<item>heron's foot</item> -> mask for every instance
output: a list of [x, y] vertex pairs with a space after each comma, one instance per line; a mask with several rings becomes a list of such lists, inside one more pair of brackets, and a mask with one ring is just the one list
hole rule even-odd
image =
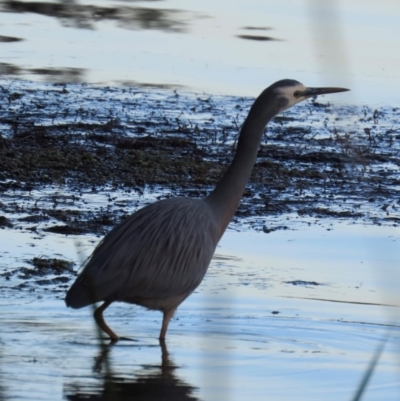
[[98, 308], [96, 310], [94, 313], [94, 318], [97, 324], [101, 330], [107, 334], [110, 338], [112, 343], [118, 342], [119, 338], [109, 327], [104, 320], [103, 315], [102, 315], [104, 310], [112, 303], [107, 301], [102, 305]]
[[106, 333], [109, 335], [110, 339], [110, 345], [114, 344], [120, 340], [121, 338], [119, 337], [114, 333], [110, 330], [110, 333]]

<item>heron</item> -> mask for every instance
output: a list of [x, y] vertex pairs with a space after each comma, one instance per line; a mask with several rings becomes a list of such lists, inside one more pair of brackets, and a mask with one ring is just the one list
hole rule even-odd
[[178, 306], [200, 285], [207, 271], [216, 247], [237, 209], [254, 165], [265, 128], [270, 120], [283, 111], [308, 98], [320, 95], [348, 91], [348, 89], [335, 87], [309, 88], [297, 81], [285, 78], [273, 84], [267, 88], [256, 98], [241, 128], [234, 157], [222, 178], [208, 196], [201, 199], [178, 197], [161, 200], [146, 206], [132, 214], [110, 231], [96, 247], [67, 293], [65, 300], [67, 307], [80, 308], [99, 302], [103, 303], [94, 311], [94, 318], [100, 329], [108, 335], [113, 342], [120, 339], [105, 322], [103, 312], [114, 302], [123, 302], [140, 305], [151, 310], [158, 310], [164, 313], [159, 339], [164, 342], [169, 323]]

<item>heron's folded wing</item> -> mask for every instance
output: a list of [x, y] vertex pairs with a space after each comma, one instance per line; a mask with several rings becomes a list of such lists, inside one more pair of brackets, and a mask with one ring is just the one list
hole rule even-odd
[[[152, 298], [163, 298], [192, 292], [201, 282], [205, 274], [217, 244], [216, 228], [208, 206], [204, 201], [185, 198], [175, 198], [154, 203], [138, 211], [116, 227], [100, 242], [70, 291], [78, 292], [86, 299], [85, 304], [91, 304], [90, 300], [123, 299], [129, 296]], [[73, 290], [74, 286], [80, 290]]]

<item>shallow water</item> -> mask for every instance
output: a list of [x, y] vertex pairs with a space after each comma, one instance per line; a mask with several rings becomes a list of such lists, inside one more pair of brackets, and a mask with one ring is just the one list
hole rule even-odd
[[342, 97], [345, 103], [391, 105], [398, 102], [397, 83], [399, 79], [400, 63], [397, 40], [399, 33], [399, 8], [396, 0], [369, 1], [338, 1], [239, 0], [229, 1], [229, 8], [225, 2], [168, 0], [131, 2], [121, 1], [28, 2], [20, 1], [0, 1], [1, 45], [0, 73], [9, 77], [21, 77], [65, 82], [120, 83], [184, 87], [209, 93], [255, 96], [270, 83], [283, 78], [295, 78], [311, 86], [347, 86], [353, 90]]
[[[228, 10], [224, 3], [170, 0], [163, 2], [105, 2], [99, 6], [129, 11], [110, 19], [108, 13], [90, 12], [90, 2], [71, 2], [67, 13], [46, 15], [46, 2], [33, 4], [38, 10], [27, 12], [28, 3], [0, 1], [1, 12], [11, 6], [23, 9], [0, 13], [0, 67], [3, 104], [0, 128], [6, 138], [18, 132], [15, 120], [28, 129], [39, 123], [44, 128], [79, 123], [115, 123], [119, 136], [122, 124], [128, 135], [146, 133], [157, 137], [161, 119], [179, 120], [178, 125], [197, 125], [225, 133], [220, 137], [203, 135], [195, 138], [201, 148], [213, 150], [222, 143], [232, 144], [251, 100], [184, 93], [181, 86], [202, 92], [254, 96], [271, 82], [289, 76], [311, 85], [342, 85], [353, 89], [336, 100], [369, 107], [310, 107], [309, 102], [284, 115], [289, 119], [274, 123], [274, 132], [292, 135], [294, 149], [312, 154], [339, 128], [336, 142], [323, 149], [342, 155], [351, 152], [344, 134], [352, 133], [354, 150], [370, 149], [380, 157], [365, 171], [351, 159], [347, 162], [361, 180], [350, 184], [357, 189], [357, 198], [344, 193], [330, 199], [320, 187], [314, 192], [324, 194], [314, 205], [317, 212], [335, 212], [361, 210], [367, 221], [387, 226], [369, 226], [282, 211], [258, 218], [236, 218], [221, 242], [204, 282], [180, 308], [170, 326], [166, 350], [159, 346], [157, 338], [161, 322], [161, 314], [122, 304], [112, 305], [105, 315], [116, 332], [133, 340], [123, 340], [108, 349], [114, 388], [120, 399], [165, 399], [166, 393], [172, 400], [303, 400], [350, 399], [381, 339], [390, 336], [364, 400], [398, 400], [400, 395], [399, 258], [398, 207], [398, 107], [399, 54], [397, 48], [399, 8], [397, 2], [323, 2], [327, 9], [319, 9], [317, 2], [269, 1], [232, 1]], [[66, 309], [62, 299], [69, 284], [51, 283], [56, 276], [45, 276], [49, 283], [39, 284], [43, 277], [22, 277], [8, 272], [29, 266], [34, 257], [60, 258], [75, 262], [75, 269], [100, 239], [97, 235], [66, 236], [42, 232], [43, 228], [58, 223], [54, 218], [35, 224], [18, 220], [47, 209], [109, 210], [121, 215], [157, 198], [172, 195], [168, 188], [133, 195], [107, 187], [91, 193], [66, 187], [21, 188], [2, 181], [2, 213], [15, 227], [0, 229], [0, 400], [116, 399], [105, 390], [105, 366], [89, 308], [77, 311]], [[66, 82], [145, 84], [179, 88], [178, 92], [147, 91], [134, 88], [95, 88], [84, 85], [68, 86], [69, 96], [59, 87], [25, 81], [9, 81], [10, 77]], [[315, 189], [296, 193], [281, 191], [274, 195], [280, 203], [295, 196], [307, 203]], [[141, 131], [153, 108], [160, 109], [150, 120], [158, 123]], [[247, 228], [264, 229], [290, 225], [290, 230], [255, 232]], [[279, 137], [270, 139], [279, 147], [288, 148]], [[145, 16], [139, 12], [143, 5], [154, 12]], [[346, 116], [346, 125], [337, 120], [336, 114]], [[375, 183], [365, 184], [364, 175]], [[64, 115], [57, 114], [62, 105]], [[111, 198], [117, 201], [108, 207]]]
[[[400, 284], [398, 266], [400, 237], [395, 228], [352, 225], [344, 223], [268, 234], [247, 231], [239, 232], [229, 230], [222, 239], [205, 280], [198, 289], [179, 309], [170, 325], [166, 351], [160, 348], [157, 339], [162, 314], [123, 304], [112, 305], [106, 313], [107, 320], [117, 333], [132, 340], [122, 340], [109, 349], [112, 374], [115, 379], [114, 390], [122, 394], [152, 394], [162, 399], [162, 394], [174, 394], [170, 399], [229, 400], [242, 400], [246, 397], [253, 400], [285, 400], [350, 399], [375, 349], [391, 328], [391, 336], [368, 388], [365, 400], [398, 400], [400, 393], [400, 337], [398, 288]], [[77, 311], [65, 308], [59, 287], [36, 288], [34, 292], [12, 289], [12, 279], [9, 288], [3, 288], [0, 301], [1, 343], [0, 371], [5, 399], [43, 400], [80, 399], [102, 399], [104, 367], [89, 308]], [[19, 233], [14, 237], [10, 229], [1, 242], [2, 263], [18, 265], [18, 261], [37, 253], [80, 260], [74, 248], [74, 239], [50, 234], [41, 239], [35, 239], [35, 233]], [[86, 255], [93, 246], [94, 236], [78, 236]]]

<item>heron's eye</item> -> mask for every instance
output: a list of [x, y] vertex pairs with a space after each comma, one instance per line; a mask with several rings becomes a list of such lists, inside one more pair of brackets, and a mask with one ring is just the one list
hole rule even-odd
[[294, 93], [294, 97], [297, 98], [300, 96], [300, 91], [295, 91]]

